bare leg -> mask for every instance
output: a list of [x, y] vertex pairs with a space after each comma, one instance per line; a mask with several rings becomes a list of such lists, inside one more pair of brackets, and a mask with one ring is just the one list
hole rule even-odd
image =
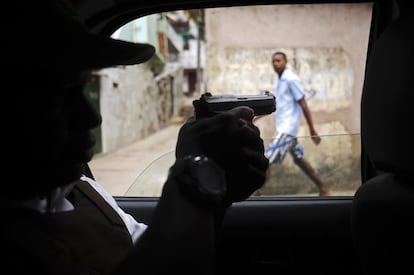
[[308, 161], [303, 158], [301, 159], [295, 159], [295, 164], [299, 166], [304, 173], [316, 184], [319, 190], [319, 195], [322, 196], [327, 196], [331, 195], [331, 191], [330, 190], [321, 179], [317, 176], [315, 171], [312, 167]]

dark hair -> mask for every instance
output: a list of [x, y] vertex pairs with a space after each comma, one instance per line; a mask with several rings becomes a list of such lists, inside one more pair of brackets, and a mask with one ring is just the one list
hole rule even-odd
[[285, 53], [280, 51], [275, 51], [277, 52], [274, 52], [272, 56], [278, 55], [282, 55], [285, 61], [287, 61], [287, 57]]

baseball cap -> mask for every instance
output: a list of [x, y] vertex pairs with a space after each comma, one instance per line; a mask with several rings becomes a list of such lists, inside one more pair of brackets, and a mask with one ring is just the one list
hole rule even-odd
[[4, 22], [2, 48], [3, 64], [10, 65], [28, 65], [35, 68], [47, 68], [57, 71], [71, 69], [96, 69], [119, 65], [129, 65], [142, 63], [150, 59], [155, 54], [155, 49], [152, 45], [144, 43], [134, 43], [120, 40], [90, 32], [72, 9], [62, 1], [54, 0], [45, 0], [37, 1], [30, 0], [26, 1], [12, 1], [7, 6], [15, 15]]

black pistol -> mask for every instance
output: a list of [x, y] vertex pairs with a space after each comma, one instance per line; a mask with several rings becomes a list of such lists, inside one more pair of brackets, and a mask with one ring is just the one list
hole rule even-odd
[[274, 95], [268, 91], [264, 91], [264, 93], [259, 95], [221, 95], [213, 96], [211, 93], [207, 92], [201, 95], [199, 99], [193, 101], [194, 110], [196, 119], [213, 116], [214, 115], [231, 109], [240, 106], [248, 106], [254, 110], [254, 115], [264, 115], [272, 113], [276, 110], [276, 99]]

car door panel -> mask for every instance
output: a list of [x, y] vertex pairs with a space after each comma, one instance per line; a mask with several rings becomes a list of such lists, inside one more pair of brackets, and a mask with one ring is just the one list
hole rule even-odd
[[[357, 263], [351, 238], [350, 213], [352, 198], [348, 197], [326, 198], [303, 198], [299, 200], [295, 198], [270, 198], [256, 198], [234, 204], [228, 211], [225, 217], [219, 241], [218, 269], [220, 274], [300, 274], [304, 272], [314, 274], [360, 274], [360, 269]], [[149, 222], [157, 200], [156, 198], [116, 197], [117, 201], [121, 207], [139, 221]]]

